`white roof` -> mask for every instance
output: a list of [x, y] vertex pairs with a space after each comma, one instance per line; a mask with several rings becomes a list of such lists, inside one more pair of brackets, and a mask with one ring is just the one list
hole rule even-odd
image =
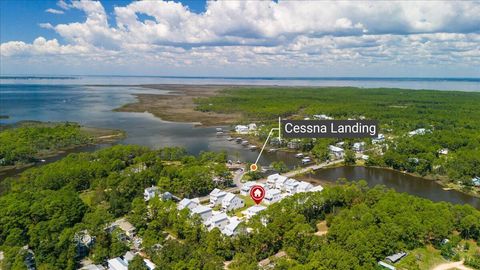
[[130, 261], [134, 258], [135, 254], [130, 251], [127, 251], [123, 257], [125, 261], [129, 262]]
[[285, 183], [284, 185], [287, 186], [298, 186], [299, 184], [299, 182], [297, 180], [293, 179], [288, 179]]
[[331, 145], [329, 145], [329, 150], [332, 151], [336, 152], [340, 152], [344, 151], [342, 148]]
[[312, 187], [314, 186], [310, 183], [304, 181], [300, 181], [302, 182], [299, 182], [298, 188], [302, 188], [304, 189], [308, 187]]
[[261, 205], [256, 205], [249, 207], [249, 208], [245, 210], [250, 213], [255, 214], [266, 209], [266, 207]]
[[221, 196], [225, 196], [226, 194], [226, 192], [221, 190], [217, 188], [215, 188], [215, 189], [211, 191], [209, 195], [212, 196], [217, 196], [217, 197]]
[[182, 209], [186, 207], [191, 203], [193, 202], [194, 204], [195, 202], [187, 198], [182, 199], [179, 203], [179, 208]]
[[265, 195], [266, 197], [273, 196], [280, 194], [281, 194], [281, 191], [277, 189], [271, 189], [267, 191], [266, 190], [266, 195]]
[[213, 210], [209, 207], [202, 205], [200, 205], [198, 206], [193, 209], [192, 210], [193, 213], [198, 214], [206, 213], [207, 212], [211, 211]]
[[145, 192], [150, 193], [157, 191], [159, 188], [155, 186], [151, 186], [153, 187], [149, 187], [145, 189]]
[[214, 223], [219, 222], [223, 220], [228, 220], [228, 216], [225, 213], [221, 212], [223, 213], [219, 213], [211, 217], [210, 222]]
[[314, 192], [317, 191], [322, 191], [323, 189], [324, 188], [320, 185], [316, 185], [318, 186], [314, 186], [310, 191]]
[[233, 200], [236, 196], [236, 195], [230, 192], [228, 192], [224, 198], [223, 201], [229, 201]]
[[241, 222], [236, 218], [231, 218], [229, 224], [225, 226], [224, 230], [224, 234], [231, 235], [235, 230]]
[[242, 187], [242, 190], [249, 190], [252, 186], [256, 185], [256, 182], [250, 181], [246, 182], [245, 182]]
[[112, 259], [111, 259], [107, 261], [110, 268], [108, 269], [115, 270], [128, 270], [128, 266], [127, 265], [121, 258], [117, 257]]
[[148, 270], [152, 270], [156, 268], [156, 266], [153, 262], [148, 259], [143, 259], [143, 260], [145, 263], [147, 267], [148, 268], [150, 269]]

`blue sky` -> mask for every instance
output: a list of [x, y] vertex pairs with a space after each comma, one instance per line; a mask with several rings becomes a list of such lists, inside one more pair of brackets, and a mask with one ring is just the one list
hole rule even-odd
[[480, 1], [419, 1], [373, 1], [369, 2], [345, 1], [338, 2], [322, 1], [217, 1], [213, 2], [197, 1], [166, 2], [162, 1], [84, 1], [56, 0], [34, 1], [2, 0], [0, 10], [1, 74], [103, 74], [136, 75], [215, 76], [373, 76], [480, 77]]

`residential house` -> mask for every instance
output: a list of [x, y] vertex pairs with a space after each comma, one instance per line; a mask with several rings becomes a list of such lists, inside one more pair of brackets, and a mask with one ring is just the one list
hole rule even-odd
[[179, 210], [185, 209], [186, 208], [190, 210], [194, 209], [195, 208], [199, 205], [199, 202], [197, 200], [187, 199], [189, 198], [184, 198], [178, 203], [177, 208]]
[[288, 178], [288, 177], [280, 175], [281, 174], [276, 173], [276, 174], [269, 175], [267, 178], [267, 187], [270, 188], [275, 188], [280, 189], [282, 188], [284, 183]]
[[215, 228], [219, 228], [222, 231], [229, 223], [229, 219], [227, 215], [225, 213], [221, 212], [212, 216], [207, 220], [203, 223], [207, 226], [208, 230], [211, 230]]
[[251, 207], [250, 207], [242, 212], [243, 216], [244, 214], [246, 218], [249, 219], [260, 212], [266, 209], [266, 207], [261, 205], [255, 205]]
[[408, 135], [411, 136], [420, 135], [424, 135], [428, 132], [430, 132], [430, 130], [424, 128], [420, 128], [409, 132]]
[[243, 199], [240, 198], [234, 194], [229, 192], [226, 195], [222, 201], [222, 209], [225, 211], [229, 211], [244, 207], [244, 203]]
[[324, 114], [315, 114], [317, 115], [313, 115], [314, 119], [321, 120], [332, 120], [335, 118], [326, 115]]
[[399, 261], [408, 254], [405, 252], [400, 252], [395, 254], [394, 254], [386, 257], [385, 259], [386, 261], [391, 263], [395, 263]]
[[306, 192], [310, 191], [313, 187], [314, 186], [310, 183], [303, 181], [299, 182], [299, 183], [297, 187], [297, 192]]
[[297, 187], [299, 186], [299, 182], [297, 180], [293, 179], [288, 179], [284, 184], [284, 189], [289, 195], [293, 195], [293, 194], [297, 193]]
[[372, 144], [376, 144], [383, 143], [385, 140], [385, 138], [384, 134], [378, 134], [377, 137], [372, 139]]
[[265, 196], [263, 200], [265, 203], [269, 205], [279, 201], [282, 199], [281, 191], [278, 189], [268, 189], [270, 190], [266, 191]]
[[117, 257], [107, 261], [108, 267], [109, 270], [128, 270], [128, 262], [119, 257]]
[[329, 150], [331, 155], [333, 155], [336, 159], [340, 159], [344, 157], [345, 154], [344, 149], [331, 145], [329, 145]]
[[250, 190], [255, 184], [256, 186], [256, 183], [252, 181], [247, 181], [249, 182], [245, 182], [240, 190], [240, 194], [244, 196], [248, 196], [250, 192]]
[[121, 218], [112, 223], [110, 226], [111, 229], [118, 227], [119, 228], [125, 233], [125, 235], [131, 238], [135, 236], [136, 228], [129, 222], [124, 218]]
[[356, 152], [363, 152], [365, 149], [365, 144], [366, 146], [365, 142], [356, 142], [355, 144], [354, 142], [352, 149]]
[[249, 127], [244, 125], [237, 125], [235, 128], [236, 133], [241, 134], [247, 134], [249, 131]]
[[148, 201], [156, 196], [157, 193], [158, 195], [159, 189], [159, 188], [155, 186], [151, 186], [153, 187], [146, 188], [144, 191], [144, 200], [147, 201]]
[[215, 206], [215, 205], [219, 205], [221, 204], [223, 199], [227, 194], [226, 192], [221, 190], [217, 188], [213, 189], [209, 195], [210, 197], [210, 205]]
[[192, 209], [191, 212], [192, 215], [198, 214], [201, 218], [204, 221], [208, 220], [212, 215], [212, 209], [209, 207], [202, 205], [198, 205], [198, 206]]
[[234, 217], [232, 218], [230, 218], [228, 226], [227, 224], [222, 231], [223, 234], [227, 236], [233, 236], [238, 234], [239, 232], [239, 226], [241, 222], [238, 218]]
[[472, 184], [476, 187], [480, 187], [480, 177], [477, 176], [477, 177], [472, 178]]

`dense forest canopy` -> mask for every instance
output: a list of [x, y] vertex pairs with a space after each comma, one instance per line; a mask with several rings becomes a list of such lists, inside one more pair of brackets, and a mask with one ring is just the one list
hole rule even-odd
[[13, 165], [17, 163], [29, 163], [37, 160], [40, 155], [51, 153], [57, 150], [82, 145], [93, 141], [93, 137], [85, 132], [82, 131], [80, 125], [73, 123], [52, 123], [26, 122], [10, 127], [0, 129], [0, 166], [9, 165]]
[[[226, 157], [224, 153], [202, 153], [197, 157], [189, 156], [180, 148], [153, 150], [137, 146], [115, 146], [92, 153], [71, 154], [65, 159], [37, 168], [28, 169], [17, 179], [7, 179], [7, 189], [0, 199], [0, 248], [5, 254], [1, 269], [25, 269], [24, 261], [25, 253], [21, 246], [28, 245], [33, 250], [38, 269], [74, 269], [83, 257], [79, 255], [74, 239], [76, 233], [86, 229], [97, 241], [85, 256], [97, 263], [104, 263], [107, 259], [124, 254], [127, 248], [114, 231], [110, 233], [105, 230], [107, 224], [120, 217], [125, 217], [134, 224], [143, 240], [144, 250], [159, 269], [223, 269], [225, 261], [231, 261], [231, 269], [257, 269], [257, 262], [282, 251], [287, 255], [276, 263], [276, 269], [373, 269], [378, 261], [391, 253], [430, 245], [439, 246], [443, 238], [480, 240], [480, 212], [472, 207], [433, 202], [393, 191], [380, 186], [370, 189], [362, 182], [329, 187], [320, 192], [297, 194], [271, 206], [242, 226], [251, 228], [250, 233], [245, 232], [231, 238], [222, 235], [218, 229], [207, 231], [198, 217], [192, 217], [187, 210], [178, 211], [174, 201], [163, 201], [157, 198], [145, 202], [142, 195], [144, 188], [155, 185], [180, 197], [191, 197], [205, 195], [215, 187], [223, 188], [232, 182], [225, 165]], [[314, 235], [317, 223], [325, 220], [329, 227], [328, 234], [321, 236]], [[224, 178], [224, 182], [211, 182], [214, 176]]]
[[[260, 121], [267, 125], [274, 125], [279, 117], [301, 119], [317, 114], [325, 114], [336, 119], [362, 118], [378, 120], [380, 125], [380, 132], [387, 135], [387, 145], [383, 150], [383, 154], [379, 155], [375, 152], [369, 153], [370, 159], [367, 165], [376, 166], [385, 166], [422, 175], [436, 175], [448, 178], [452, 181], [461, 180], [467, 187], [472, 185], [471, 179], [476, 176], [480, 176], [480, 93], [471, 92], [422, 90], [391, 89], [381, 88], [375, 89], [344, 87], [307, 88], [303, 87], [256, 87], [228, 89], [213, 97], [197, 99], [197, 110], [225, 113], [241, 113], [245, 119], [239, 119], [239, 122], [252, 121]], [[320, 160], [326, 160], [327, 145], [341, 140], [319, 139], [315, 142], [304, 140], [304, 151], [311, 151]], [[423, 128], [432, 131], [420, 136], [407, 136], [407, 133], [418, 128]], [[449, 155], [438, 154], [440, 149], [448, 149]], [[351, 144], [354, 140], [346, 141]], [[262, 132], [261, 136], [267, 137]], [[368, 144], [371, 140], [365, 140]]]

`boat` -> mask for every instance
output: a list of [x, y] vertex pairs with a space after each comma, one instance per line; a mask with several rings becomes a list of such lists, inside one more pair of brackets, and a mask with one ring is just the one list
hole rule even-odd
[[217, 130], [216, 135], [223, 135], [223, 131], [218, 131]]
[[294, 155], [296, 156], [294, 157], [299, 158], [303, 158], [304, 154], [302, 153], [298, 153]]
[[301, 160], [302, 162], [302, 164], [307, 164], [311, 162], [311, 159], [308, 157], [306, 157]]
[[269, 153], [270, 153], [278, 151], [279, 150], [275, 148], [271, 148], [266, 151]]
[[243, 140], [241, 143], [241, 145], [246, 146], [247, 146], [249, 142], [247, 140]]
[[257, 146], [253, 145], [251, 145], [248, 147], [250, 150], [254, 150], [257, 149]]
[[230, 141], [231, 141], [235, 139], [231, 137], [227, 137], [227, 140]]
[[221, 128], [216, 128], [216, 131], [219, 132], [223, 132], [223, 129]]
[[242, 142], [242, 138], [238, 137], [235, 139], [237, 143], [241, 143]]

